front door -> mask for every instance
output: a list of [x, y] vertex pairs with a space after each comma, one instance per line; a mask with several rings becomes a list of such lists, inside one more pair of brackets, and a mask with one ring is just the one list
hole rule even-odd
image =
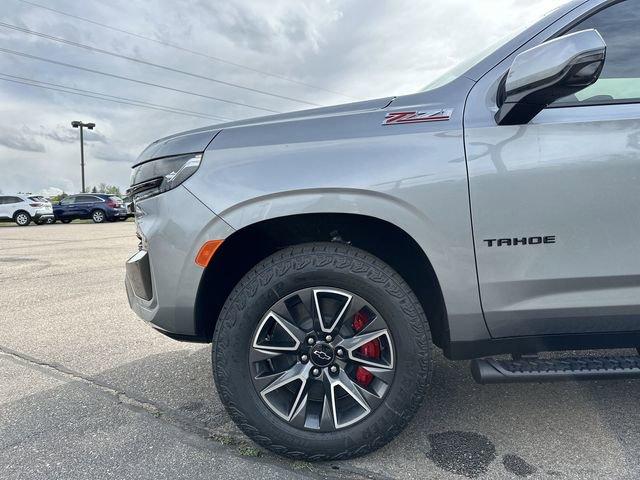
[[529, 124], [517, 126], [475, 125], [465, 131], [471, 203], [481, 300], [488, 326], [493, 337], [571, 333], [640, 331], [640, 27], [640, 0], [629, 0], [612, 4], [572, 28], [570, 32], [596, 27], [608, 45], [604, 70], [598, 82], [575, 96], [563, 99], [542, 112]]
[[73, 218], [74, 214], [75, 197], [67, 197], [62, 199], [60, 203], [61, 209], [58, 211], [61, 212], [60, 217], [63, 218]]

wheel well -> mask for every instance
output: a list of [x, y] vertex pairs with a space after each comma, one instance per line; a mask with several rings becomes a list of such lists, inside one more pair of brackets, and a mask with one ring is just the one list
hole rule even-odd
[[31, 217], [31, 216], [28, 211], [24, 210], [25, 209], [21, 209], [14, 212], [13, 218], [15, 219], [20, 213], [24, 213]]
[[198, 290], [195, 309], [195, 319], [198, 336], [211, 340], [216, 321], [226, 299], [239, 280], [260, 261], [279, 250], [292, 245], [315, 241], [341, 241], [362, 249], [382, 259], [398, 272], [410, 286], [418, 298], [428, 318], [434, 343], [441, 347], [448, 341], [449, 336], [446, 310], [441, 290], [434, 270], [426, 255], [412, 237], [395, 225], [373, 217], [351, 214], [304, 214], [276, 218], [251, 225], [235, 232], [226, 239], [205, 271]]

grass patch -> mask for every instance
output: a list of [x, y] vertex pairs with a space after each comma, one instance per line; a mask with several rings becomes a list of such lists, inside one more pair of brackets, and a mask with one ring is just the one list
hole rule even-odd
[[297, 460], [296, 460], [292, 462], [292, 467], [296, 470], [307, 470], [311, 471], [312, 467], [310, 463], [305, 461]]
[[243, 445], [239, 447], [238, 448], [239, 453], [243, 456], [250, 457], [261, 457], [264, 453], [259, 449], [255, 447], [247, 445]]

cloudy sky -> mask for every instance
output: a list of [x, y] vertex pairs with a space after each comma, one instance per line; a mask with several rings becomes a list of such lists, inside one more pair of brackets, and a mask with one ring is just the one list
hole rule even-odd
[[[525, 25], [565, 0], [475, 0], [224, 0], [108, 0], [2, 0], [0, 28], [0, 191], [7, 193], [55, 187], [76, 193], [80, 188], [78, 131], [70, 127], [71, 120], [94, 121], [98, 127], [85, 136], [86, 173], [88, 186], [104, 182], [126, 187], [130, 167], [141, 150], [153, 140], [182, 130], [218, 123], [215, 117], [238, 119], [278, 112], [384, 96], [412, 93], [458, 61], [499, 39], [507, 32]], [[111, 55], [76, 46], [80, 44], [115, 53]], [[161, 68], [120, 57], [125, 56], [170, 68]], [[118, 76], [163, 86], [167, 88], [134, 83]], [[69, 93], [70, 86], [75, 92], [102, 98], [91, 98]], [[103, 100], [108, 95], [125, 104]], [[214, 80], [240, 85], [245, 89], [219, 83]]]

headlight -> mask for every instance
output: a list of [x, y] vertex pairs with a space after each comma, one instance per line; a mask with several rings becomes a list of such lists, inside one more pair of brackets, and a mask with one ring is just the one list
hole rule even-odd
[[177, 156], [169, 157], [148, 161], [134, 166], [131, 175], [131, 186], [126, 194], [133, 197], [134, 202], [156, 195], [174, 188], [181, 184], [192, 175], [199, 168], [203, 154], [187, 154]]

